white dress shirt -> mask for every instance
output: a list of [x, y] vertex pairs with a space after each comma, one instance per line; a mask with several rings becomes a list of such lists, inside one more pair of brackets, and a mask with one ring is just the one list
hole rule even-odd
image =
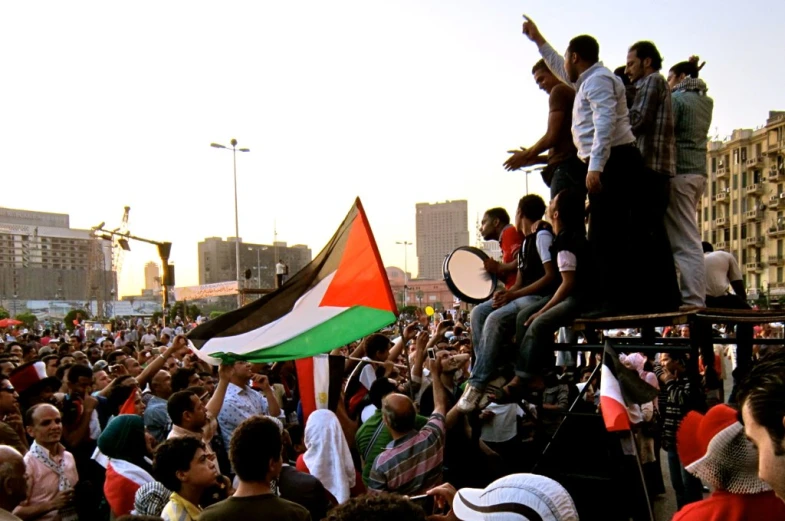
[[539, 48], [541, 55], [551, 71], [561, 80], [577, 89], [572, 116], [572, 130], [573, 140], [580, 159], [588, 163], [588, 170], [602, 172], [609, 157], [611, 147], [632, 144], [636, 141], [631, 129], [626, 101], [626, 91], [622, 81], [600, 62], [593, 65], [579, 76], [577, 83], [573, 84], [567, 76], [564, 66], [564, 59], [550, 44], [546, 43]]
[[229, 447], [232, 434], [242, 421], [254, 415], [269, 415], [269, 411], [267, 398], [247, 385], [242, 388], [230, 382], [227, 389], [222, 407], [217, 418], [224, 441], [225, 447]]

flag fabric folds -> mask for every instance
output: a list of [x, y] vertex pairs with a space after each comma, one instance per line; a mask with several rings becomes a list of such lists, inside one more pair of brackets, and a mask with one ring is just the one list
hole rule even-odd
[[345, 359], [342, 357], [323, 354], [312, 357], [295, 360], [298, 378], [298, 383], [302, 408], [303, 421], [307, 422], [308, 416], [317, 409], [327, 409], [335, 411], [339, 402], [343, 378]]
[[276, 362], [311, 357], [350, 343], [395, 322], [397, 307], [366, 215], [358, 198], [343, 222], [329, 242], [316, 258], [275, 291], [247, 305], [202, 324], [188, 334], [188, 338], [200, 357], [212, 362], [242, 360], [253, 362]]
[[610, 432], [631, 430], [628, 405], [640, 405], [652, 401], [658, 394], [657, 389], [642, 380], [635, 370], [625, 367], [619, 359], [617, 354], [610, 344], [606, 341], [601, 372], [601, 389], [600, 400], [601, 410], [606, 429]]

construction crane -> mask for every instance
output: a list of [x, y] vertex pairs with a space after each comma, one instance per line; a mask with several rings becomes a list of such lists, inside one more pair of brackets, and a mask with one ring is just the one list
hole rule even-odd
[[111, 248], [111, 266], [107, 270], [107, 262], [101, 237], [96, 237], [96, 232], [103, 229], [105, 222], [92, 229], [88, 258], [88, 274], [87, 278], [88, 288], [87, 294], [89, 301], [96, 301], [96, 315], [102, 315], [107, 318], [111, 315], [110, 304], [107, 300], [107, 286], [111, 299], [119, 293], [115, 286], [116, 280], [106, 280], [113, 272], [117, 278], [122, 267], [124, 252], [130, 249], [127, 239], [121, 236], [128, 235], [128, 220], [130, 207], [125, 206], [120, 226], [111, 232], [112, 243]]
[[127, 239], [114, 234], [125, 235], [129, 234], [128, 223], [130, 208], [129, 206], [125, 206], [121, 222], [121, 226], [113, 231], [112, 252], [112, 267], [118, 280], [121, 272], [125, 251], [130, 250]]

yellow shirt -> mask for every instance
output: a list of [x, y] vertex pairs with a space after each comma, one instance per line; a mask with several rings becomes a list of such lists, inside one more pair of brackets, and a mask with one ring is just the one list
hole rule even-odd
[[196, 521], [201, 513], [201, 509], [179, 495], [175, 491], [170, 495], [170, 500], [165, 506], [161, 514], [162, 519], [165, 521]]

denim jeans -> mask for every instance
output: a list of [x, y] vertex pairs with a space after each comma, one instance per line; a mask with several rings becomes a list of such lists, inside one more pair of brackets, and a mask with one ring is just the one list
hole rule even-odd
[[555, 198], [557, 194], [563, 190], [568, 189], [572, 190], [579, 194], [583, 194], [584, 199], [587, 193], [586, 185], [587, 165], [575, 157], [559, 164], [555, 167], [551, 181], [550, 188], [550, 195], [551, 199]]
[[504, 342], [509, 340], [515, 330], [516, 318], [520, 310], [545, 298], [543, 305], [549, 297], [528, 295], [519, 298], [497, 309], [493, 308], [490, 300], [478, 305], [472, 310], [470, 318], [475, 356], [475, 363], [468, 383], [474, 387], [483, 391], [500, 364], [501, 351]]
[[703, 492], [701, 480], [687, 472], [681, 463], [676, 448], [667, 449], [668, 463], [671, 482], [676, 494], [677, 504], [678, 509], [682, 509], [685, 505], [699, 501], [703, 499]]
[[540, 374], [543, 367], [553, 364], [554, 350], [554, 335], [559, 328], [570, 324], [579, 314], [579, 305], [577, 297], [570, 296], [535, 319], [528, 327], [524, 325], [527, 320], [547, 303], [549, 298], [537, 306], [533, 305], [523, 309], [519, 313], [516, 320], [518, 325], [516, 336], [519, 340], [520, 346], [515, 369], [516, 375], [526, 378], [536, 374]]

